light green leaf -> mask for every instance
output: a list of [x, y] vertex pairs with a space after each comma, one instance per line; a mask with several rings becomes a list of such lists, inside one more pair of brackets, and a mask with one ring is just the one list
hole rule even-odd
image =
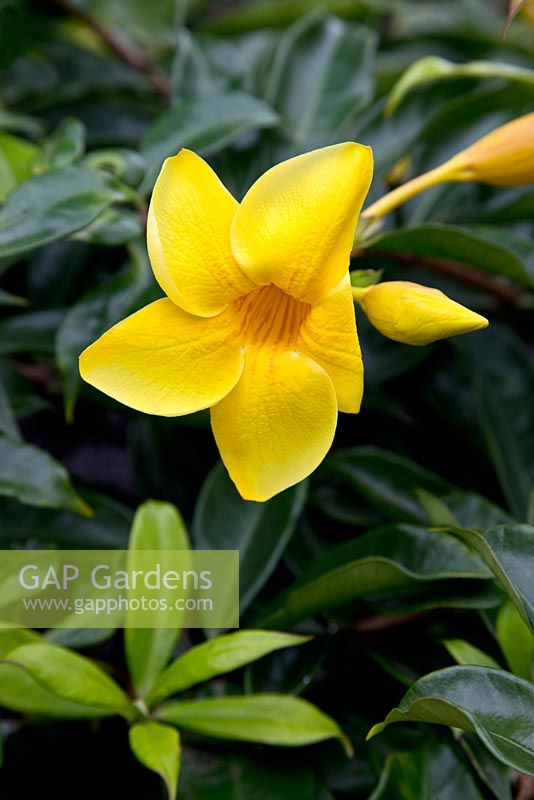
[[10, 664], [23, 668], [33, 680], [49, 693], [63, 700], [82, 705], [88, 705], [99, 708], [104, 712], [115, 713], [130, 719], [133, 713], [133, 706], [124, 692], [103, 670], [88, 659], [78, 654], [50, 644], [37, 643], [23, 645], [12, 650], [7, 657]]
[[453, 536], [442, 538], [422, 528], [406, 525], [388, 525], [370, 531], [356, 539], [335, 547], [325, 556], [318, 558], [296, 583], [274, 601], [271, 608], [259, 621], [259, 625], [271, 627], [287, 627], [296, 621], [318, 613], [362, 599], [377, 601], [392, 594], [397, 602], [405, 595], [416, 592], [423, 599], [425, 595], [425, 582], [429, 590], [435, 590], [435, 582], [449, 579], [468, 578], [479, 580], [489, 577], [491, 573], [479, 559], [471, 555], [466, 547], [458, 547]]
[[0, 662], [0, 705], [13, 711], [23, 714], [48, 717], [59, 719], [95, 719], [112, 715], [113, 711], [99, 707], [95, 707], [88, 704], [80, 704], [63, 699], [48, 691], [29, 674], [24, 668], [10, 663]]
[[496, 628], [497, 639], [512, 672], [527, 680], [534, 680], [534, 636], [514, 605], [510, 602], [506, 602], [501, 608], [497, 617]]
[[66, 509], [84, 515], [91, 515], [91, 509], [73, 488], [67, 471], [45, 451], [27, 443], [0, 436], [0, 495], [10, 497], [31, 505]]
[[8, 653], [16, 648], [25, 644], [42, 642], [42, 638], [39, 634], [29, 629], [13, 628], [2, 628], [0, 631], [0, 658], [4, 659]]
[[501, 669], [501, 667], [493, 658], [465, 640], [459, 639], [444, 639], [443, 643], [449, 653], [456, 662], [462, 666], [467, 666], [471, 665], [476, 666], [486, 667], [494, 669]]
[[534, 632], [534, 587], [531, 577], [532, 566], [534, 562], [534, 527], [520, 524], [508, 524], [489, 529], [483, 533], [466, 529], [449, 529], [484, 559], [503, 589], [509, 596], [525, 622]]
[[8, 194], [21, 182], [31, 176], [32, 166], [39, 148], [25, 140], [0, 131], [0, 201], [3, 201]]
[[[135, 569], [135, 551], [152, 550], [161, 551], [162, 569], [165, 562], [165, 551], [189, 550], [189, 541], [183, 521], [177, 509], [169, 503], [149, 501], [139, 507], [135, 516], [131, 533], [129, 547], [128, 569]], [[171, 628], [138, 628], [128, 627], [128, 619], [126, 615], [125, 644], [126, 659], [133, 683], [139, 696], [143, 697], [148, 693], [156, 679], [170, 658], [172, 654], [180, 633], [179, 629]]]
[[20, 254], [57, 240], [64, 238], [89, 224], [120, 195], [111, 189], [104, 174], [81, 167], [71, 166], [28, 179], [18, 186], [10, 195], [0, 213], [0, 258]]
[[249, 131], [274, 126], [278, 121], [277, 115], [267, 104], [248, 94], [239, 92], [233, 92], [228, 94], [202, 95], [193, 99], [183, 101], [163, 113], [149, 129], [142, 140], [141, 151], [149, 166], [143, 185], [146, 190], [150, 189], [164, 159], [177, 153], [180, 149], [185, 147], [207, 155], [218, 151]]
[[174, 701], [160, 707], [157, 712], [157, 718], [174, 725], [218, 738], [255, 742], [283, 746], [296, 746], [309, 744], [331, 738], [339, 738], [349, 754], [350, 744], [335, 721], [305, 700], [291, 696], [271, 694], [236, 696], [200, 700]]
[[237, 669], [279, 649], [305, 643], [309, 637], [300, 636], [272, 631], [250, 630], [243, 630], [216, 638], [193, 647], [174, 661], [156, 681], [147, 699], [150, 704], [154, 705], [174, 694], [184, 691], [194, 685]]
[[131, 727], [129, 733], [129, 740], [132, 751], [141, 764], [158, 774], [165, 783], [169, 800], [173, 800], [177, 796], [181, 751], [179, 732], [172, 727], [151, 721], [137, 723]]
[[306, 499], [306, 484], [302, 483], [289, 489], [264, 503], [246, 501], [241, 498], [223, 465], [219, 463], [212, 471], [206, 480], [197, 501], [193, 521], [192, 534], [195, 545], [199, 549], [238, 549], [240, 560], [240, 611], [244, 611], [270, 577], [293, 534]]
[[534, 774], [534, 728], [531, 723], [534, 716], [534, 685], [503, 671], [470, 666], [458, 666], [434, 672], [418, 680], [408, 691], [397, 708], [390, 712], [383, 723], [377, 724], [371, 730], [367, 738], [377, 735], [390, 723], [415, 721], [442, 724], [477, 734], [492, 753], [503, 762], [524, 773]]
[[391, 90], [386, 103], [386, 113], [391, 114], [401, 105], [407, 95], [414, 89], [433, 81], [440, 79], [475, 78], [486, 79], [502, 79], [512, 82], [516, 82], [528, 86], [534, 86], [534, 71], [513, 65], [491, 61], [474, 61], [463, 64], [458, 64], [436, 56], [429, 56], [418, 60], [406, 70]]

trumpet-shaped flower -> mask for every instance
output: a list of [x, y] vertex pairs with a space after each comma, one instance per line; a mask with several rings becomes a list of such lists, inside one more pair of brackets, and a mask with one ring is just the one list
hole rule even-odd
[[84, 380], [131, 408], [153, 414], [176, 417], [210, 407], [213, 432], [224, 462], [243, 498], [262, 501], [308, 476], [323, 459], [333, 441], [338, 411], [358, 413], [363, 393], [363, 368], [357, 335], [348, 266], [358, 216], [372, 177], [372, 156], [370, 148], [347, 142], [295, 157], [270, 169], [254, 184], [239, 205], [205, 161], [186, 149], [165, 162], [153, 191], [147, 225], [148, 248], [154, 274], [167, 297], [153, 303], [115, 325], [80, 355], [80, 370]]
[[359, 303], [374, 327], [387, 337], [401, 343], [412, 345], [425, 345], [440, 339], [485, 328], [489, 324], [485, 318], [449, 298], [439, 290], [406, 281], [391, 281], [363, 288], [353, 287], [354, 298]]

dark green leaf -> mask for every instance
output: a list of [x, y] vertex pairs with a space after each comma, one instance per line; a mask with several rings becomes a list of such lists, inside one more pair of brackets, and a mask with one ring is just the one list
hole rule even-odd
[[184, 795], [189, 800], [235, 800], [240, 797], [250, 800], [317, 800], [315, 778], [311, 770], [306, 770], [293, 763], [286, 765], [277, 760], [275, 769], [271, 764], [265, 764], [265, 754], [256, 760], [239, 755], [185, 750], [181, 778]]
[[534, 713], [534, 685], [502, 671], [468, 666], [464, 667], [453, 667], [429, 674], [415, 683], [406, 694], [397, 708], [390, 712], [384, 722], [374, 726], [369, 733], [369, 737], [376, 735], [391, 723], [416, 721], [443, 724], [477, 734], [492, 753], [503, 762], [522, 772], [534, 775], [534, 729], [531, 723]]
[[457, 347], [465, 356], [474, 391], [479, 422], [486, 441], [488, 452], [495, 466], [504, 492], [514, 514], [520, 519], [526, 519], [529, 498], [534, 485], [534, 409], [530, 399], [534, 394], [534, 358], [519, 338], [510, 331], [498, 326], [492, 326], [482, 334], [474, 334], [457, 343]]
[[75, 491], [65, 468], [51, 457], [47, 452], [27, 443], [13, 440], [6, 437], [0, 437], [0, 495], [15, 498], [21, 502], [32, 505], [66, 509], [86, 516], [92, 513], [90, 508]]
[[151, 186], [165, 158], [175, 154], [182, 148], [186, 147], [206, 155], [216, 152], [237, 139], [246, 132], [276, 125], [278, 120], [277, 116], [267, 104], [247, 94], [235, 92], [224, 95], [202, 95], [192, 100], [184, 101], [165, 112], [147, 132], [143, 139], [141, 151], [149, 166], [149, 170], [143, 185], [148, 190]]
[[512, 247], [511, 239], [500, 231], [493, 233], [491, 229], [480, 226], [471, 228], [432, 223], [415, 226], [381, 234], [372, 239], [360, 242], [359, 247], [366, 252], [386, 256], [392, 253], [399, 253], [424, 257], [440, 258], [458, 261], [529, 287], [534, 286], [534, 262], [531, 254], [518, 252], [516, 241]]
[[240, 553], [240, 610], [244, 611], [271, 575], [292, 536], [305, 501], [306, 486], [302, 483], [263, 503], [244, 501], [235, 488], [222, 464], [218, 464], [208, 476], [197, 501], [193, 522], [192, 533], [195, 546], [200, 549], [238, 549]]
[[82, 383], [79, 371], [78, 360], [83, 350], [114, 324], [137, 309], [148, 286], [152, 284], [153, 279], [146, 258], [135, 256], [127, 270], [115, 276], [102, 286], [92, 290], [81, 298], [66, 314], [57, 332], [56, 345], [56, 359], [62, 375], [65, 400], [65, 412], [68, 420], [72, 420], [76, 400]]
[[288, 148], [290, 154], [330, 144], [345, 136], [356, 116], [373, 94], [373, 65], [375, 46], [375, 36], [369, 29], [344, 22], [337, 18], [318, 12], [300, 19], [283, 34], [277, 46], [265, 96], [267, 101], [281, 114], [285, 122], [284, 132], [291, 142]]
[[324, 479], [330, 476], [340, 479], [380, 511], [384, 512], [395, 520], [411, 522], [427, 522], [427, 514], [419, 502], [416, 494], [418, 489], [425, 489], [438, 495], [452, 489], [450, 485], [438, 476], [403, 457], [374, 447], [358, 447], [339, 451], [327, 460], [324, 470]]
[[490, 529], [482, 533], [466, 529], [451, 529], [453, 533], [483, 558], [504, 590], [509, 596], [524, 620], [534, 633], [534, 587], [530, 574], [534, 558], [534, 527], [520, 524], [507, 524]]
[[100, 173], [81, 167], [71, 166], [28, 179], [11, 194], [0, 212], [0, 257], [21, 254], [35, 248], [66, 237], [91, 223], [101, 212], [120, 196], [110, 188], [104, 176]]
[[393, 753], [387, 759], [378, 785], [368, 800], [444, 800], [484, 800], [467, 766], [451, 744], [436, 741], [429, 743], [414, 751], [402, 753]]
[[286, 627], [296, 621], [320, 612], [362, 599], [373, 601], [392, 594], [396, 597], [418, 590], [424, 598], [425, 582], [433, 589], [437, 581], [455, 578], [485, 579], [490, 575], [489, 571], [479, 559], [471, 555], [466, 547], [459, 548], [452, 537], [438, 537], [424, 529], [406, 525], [389, 525], [368, 532], [359, 538], [337, 546], [316, 561], [295, 584], [273, 603], [272, 608], [258, 623], [264, 627]]

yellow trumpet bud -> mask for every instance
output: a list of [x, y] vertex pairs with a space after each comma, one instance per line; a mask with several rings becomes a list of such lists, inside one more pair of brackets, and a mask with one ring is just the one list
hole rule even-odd
[[425, 345], [440, 339], [481, 329], [488, 326], [488, 320], [447, 297], [442, 291], [406, 281], [390, 281], [364, 288], [353, 287], [353, 296], [362, 308], [373, 326], [388, 338], [401, 343], [419, 346]]
[[529, 113], [510, 122], [494, 130], [454, 157], [448, 162], [449, 180], [473, 180], [497, 185], [510, 186], [525, 184], [534, 182], [534, 113]]
[[529, 113], [497, 128], [443, 164], [430, 171], [419, 176], [390, 192], [367, 208], [362, 214], [362, 219], [378, 219], [419, 193], [435, 185], [449, 181], [465, 181], [472, 180], [502, 186], [510, 186], [534, 183], [534, 113]]

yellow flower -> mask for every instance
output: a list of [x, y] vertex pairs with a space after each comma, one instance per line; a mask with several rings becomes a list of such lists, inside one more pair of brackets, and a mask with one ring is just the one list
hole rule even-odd
[[371, 220], [380, 218], [412, 197], [427, 189], [444, 182], [453, 181], [474, 181], [503, 186], [511, 186], [534, 183], [534, 112], [520, 117], [494, 130], [440, 166], [415, 178], [382, 197], [366, 209], [362, 215], [364, 219]]
[[167, 297], [153, 303], [115, 325], [82, 353], [79, 367], [84, 380], [131, 408], [153, 414], [175, 417], [211, 407], [212, 428], [223, 460], [242, 497], [261, 502], [308, 476], [324, 458], [334, 437], [338, 411], [359, 412], [363, 389], [363, 371], [348, 271], [349, 258], [358, 216], [372, 177], [371, 148], [346, 142], [302, 155], [277, 165], [259, 178], [239, 205], [202, 159], [186, 149], [164, 163], [153, 193], [147, 224], [148, 247], [154, 274]]
[[406, 344], [415, 345], [425, 345], [440, 339], [485, 328], [489, 324], [485, 318], [449, 298], [439, 290], [404, 281], [390, 281], [364, 288], [353, 287], [353, 298], [360, 304], [373, 326], [390, 339]]

